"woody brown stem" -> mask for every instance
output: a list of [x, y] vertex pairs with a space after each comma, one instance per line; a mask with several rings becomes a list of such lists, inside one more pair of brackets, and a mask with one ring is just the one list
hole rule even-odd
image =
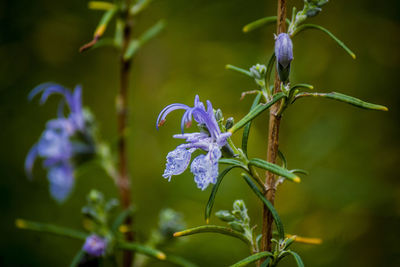
[[[270, 108], [269, 124], [268, 139], [267, 162], [276, 163], [276, 159], [278, 154], [279, 140], [279, 131], [281, 116], [277, 114], [281, 103], [278, 102]], [[273, 222], [273, 218], [271, 213], [264, 204], [263, 211], [263, 223], [262, 228], [261, 251], [271, 251], [271, 243]], [[266, 172], [266, 175], [264, 196], [273, 204], [275, 200], [275, 190], [276, 192], [275, 184], [276, 178], [274, 174], [270, 172]], [[286, 0], [278, 0], [277, 25], [277, 35], [286, 31]], [[280, 92], [280, 86], [281, 82], [277, 73], [275, 73], [274, 93]]]
[[[132, 18], [129, 13], [130, 0], [126, 0], [125, 20], [124, 21], [125, 23], [123, 31], [123, 41], [120, 58], [120, 85], [116, 101], [118, 132], [118, 176], [117, 183], [119, 190], [121, 202], [124, 209], [128, 209], [131, 204], [131, 189], [130, 180], [128, 172], [127, 135], [127, 131], [128, 125], [127, 121], [128, 113], [128, 100], [129, 82], [131, 67], [131, 60], [123, 57], [129, 45], [133, 23]], [[124, 251], [123, 256], [123, 267], [131, 267], [134, 256], [133, 252], [129, 251]], [[126, 233], [125, 237], [127, 241], [134, 241], [134, 232], [131, 230]], [[125, 223], [130, 230], [132, 227], [133, 220], [132, 216], [128, 216]]]

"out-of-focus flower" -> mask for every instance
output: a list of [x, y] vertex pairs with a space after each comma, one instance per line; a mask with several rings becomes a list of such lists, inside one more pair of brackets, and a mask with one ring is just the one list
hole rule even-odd
[[293, 59], [293, 47], [292, 42], [288, 34], [286, 33], [281, 33], [276, 37], [275, 46], [275, 53], [277, 64], [277, 70], [281, 81], [285, 83], [288, 80], [290, 72], [290, 66], [291, 62]]
[[[207, 110], [203, 103], [199, 100], [199, 96], [196, 95], [193, 107], [178, 103], [169, 105], [162, 110], [157, 119], [157, 128], [165, 123], [166, 116], [171, 112], [180, 109], [186, 110], [181, 121], [181, 126], [182, 134], [174, 135], [174, 138], [185, 139], [187, 143], [179, 145], [174, 151], [168, 152], [166, 168], [164, 172], [163, 177], [170, 180], [172, 175], [178, 175], [184, 172], [187, 168], [191, 159], [191, 155], [197, 148], [207, 152], [207, 155], [202, 154], [195, 158], [191, 165], [191, 172], [194, 174], [197, 187], [203, 190], [211, 183], [215, 183], [218, 175], [218, 161], [221, 156], [221, 148], [227, 143], [227, 139], [232, 133], [222, 133], [218, 125], [211, 102], [207, 100]], [[201, 131], [193, 133], [183, 133], [185, 124], [188, 128], [192, 122], [192, 116], [198, 124]]]
[[87, 237], [82, 249], [84, 251], [90, 255], [94, 257], [100, 257], [104, 255], [105, 255], [106, 250], [107, 246], [107, 240], [98, 236], [99, 235], [94, 234]]
[[[41, 93], [40, 103], [44, 104], [50, 95], [55, 94], [61, 94], [63, 97], [58, 114], [58, 118], [48, 121], [46, 127], [37, 143], [30, 150], [26, 158], [25, 167], [28, 177], [32, 177], [32, 171], [35, 160], [39, 157], [43, 159], [43, 165], [48, 171], [48, 179], [50, 183], [50, 190], [51, 196], [59, 202], [63, 202], [69, 195], [74, 185], [74, 168], [78, 159], [84, 156], [93, 155], [95, 150], [94, 141], [91, 130], [86, 126], [89, 124], [88, 119], [82, 108], [81, 87], [77, 86], [73, 92], [59, 85], [50, 83], [45, 83], [33, 89], [29, 96], [29, 100]], [[65, 103], [68, 107], [70, 112], [67, 118], [64, 114], [64, 107]]]

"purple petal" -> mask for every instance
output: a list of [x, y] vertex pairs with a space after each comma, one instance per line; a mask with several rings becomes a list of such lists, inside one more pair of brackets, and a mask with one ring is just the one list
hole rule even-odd
[[70, 164], [64, 163], [53, 167], [48, 171], [48, 179], [50, 183], [50, 193], [53, 198], [57, 201], [61, 203], [65, 201], [68, 196], [69, 196], [74, 185], [74, 181], [73, 170]]
[[95, 257], [99, 257], [105, 255], [107, 244], [107, 240], [98, 236], [94, 234], [87, 237], [83, 246], [82, 250], [89, 254], [90, 255]]
[[178, 175], [184, 172], [187, 168], [190, 162], [191, 156], [192, 151], [188, 150], [185, 149], [180, 146], [179, 146], [174, 150], [170, 152], [169, 152], [166, 159], [167, 159], [166, 167], [164, 172], [163, 177], [168, 179], [170, 181], [172, 175]]
[[215, 184], [218, 176], [218, 161], [221, 156], [221, 151], [220, 153], [219, 147], [215, 147], [215, 148], [211, 150], [205, 155], [200, 155], [194, 159], [191, 165], [191, 172], [195, 175], [194, 179], [196, 183], [198, 188], [202, 190], [206, 189], [210, 183]]
[[37, 144], [35, 144], [30, 150], [27, 155], [26, 159], [25, 160], [25, 171], [29, 179], [32, 179], [32, 172], [34, 164], [35, 161], [38, 155], [38, 153]]
[[190, 109], [190, 107], [184, 104], [177, 103], [166, 106], [162, 111], [161, 111], [158, 117], [156, 123], [156, 127], [158, 131], [159, 128], [165, 120], [166, 116], [171, 112], [175, 110], [182, 109], [186, 110], [189, 109]]

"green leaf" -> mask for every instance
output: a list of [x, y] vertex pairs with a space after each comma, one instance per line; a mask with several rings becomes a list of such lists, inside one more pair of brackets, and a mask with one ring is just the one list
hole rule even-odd
[[275, 60], [276, 60], [275, 53], [272, 53], [272, 54], [269, 60], [267, 65], [266, 78], [266, 88], [267, 90], [271, 90], [270, 87], [271, 74], [274, 66]]
[[71, 238], [76, 239], [85, 240], [88, 235], [88, 234], [73, 229], [57, 226], [58, 225], [40, 223], [21, 219], [17, 219], [15, 222], [17, 228], [22, 229], [48, 233]]
[[308, 171], [301, 169], [293, 169], [289, 171], [293, 173], [298, 173], [306, 175], [309, 175]]
[[273, 257], [273, 255], [271, 252], [265, 251], [263, 252], [259, 252], [252, 255], [230, 266], [233, 267], [238, 267], [245, 266], [249, 264], [264, 258], [267, 257]]
[[131, 15], [136, 15], [140, 13], [142, 11], [150, 4], [152, 0], [140, 0], [135, 2], [137, 2], [137, 3], [131, 7], [130, 12]]
[[[247, 123], [243, 131], [242, 142], [242, 149], [245, 155], [247, 155], [247, 149], [248, 139], [250, 132], [252, 121], [251, 121]], [[254, 100], [252, 105], [250, 109], [250, 111], [256, 107], [259, 103], [261, 99], [262, 96], [261, 93], [258, 93]]]
[[278, 155], [282, 162], [283, 166], [283, 168], [287, 168], [287, 162], [286, 158], [282, 152], [278, 149]]
[[239, 160], [226, 158], [223, 158], [219, 160], [219, 164], [227, 164], [232, 165], [234, 166], [244, 168], [242, 169], [246, 170], [248, 169], [246, 165], [242, 164], [244, 163], [240, 161]]
[[259, 104], [246, 115], [230, 129], [228, 131], [232, 133], [236, 132], [238, 130], [243, 127], [249, 122], [259, 115], [265, 110], [272, 106], [275, 103], [284, 97], [286, 96], [283, 92], [279, 92], [273, 96], [273, 98], [270, 102], [263, 104]]
[[162, 252], [156, 249], [146, 246], [140, 244], [135, 242], [129, 242], [119, 241], [116, 245], [118, 249], [125, 250], [130, 250], [159, 260], [164, 260], [166, 259], [166, 255]]
[[218, 175], [216, 183], [213, 187], [208, 201], [205, 210], [205, 218], [207, 224], [212, 211], [212, 210], [217, 192], [222, 181], [225, 176], [229, 171], [238, 166], [232, 166], [225, 169]]
[[124, 55], [124, 59], [127, 60], [131, 59], [136, 53], [139, 49], [141, 47], [146, 43], [153, 38], [163, 30], [165, 26], [165, 21], [161, 20], [154, 25], [150, 28], [137, 39], [131, 40], [131, 41]]
[[[265, 17], [252, 22], [244, 26], [242, 30], [246, 33], [254, 30], [255, 29], [259, 28], [264, 25], [268, 25], [274, 23], [276, 23], [277, 19], [277, 16], [268, 16], [270, 17]], [[286, 19], [286, 21], [289, 25], [290, 24], [290, 20]]]
[[300, 178], [293, 173], [288, 170], [277, 165], [258, 158], [254, 158], [249, 161], [249, 165], [252, 165], [266, 170], [278, 175], [286, 178], [294, 182], [300, 183], [299, 182], [301, 181]]
[[293, 35], [293, 37], [299, 33], [307, 29], [316, 29], [321, 31], [325, 33], [330, 37], [341, 47], [354, 59], [356, 58], [356, 56], [345, 44], [329, 31], [325, 28], [321, 26], [313, 24], [304, 24], [300, 26], [293, 32], [292, 37]]
[[94, 33], [94, 37], [95, 39], [99, 39], [104, 33], [108, 25], [108, 24], [114, 16], [116, 14], [117, 8], [114, 6], [113, 8], [105, 12], [102, 17]]
[[279, 216], [277, 212], [271, 202], [266, 199], [263, 194], [259, 189], [253, 182], [248, 174], [242, 172], [242, 176], [250, 187], [261, 200], [270, 211], [274, 219], [275, 223], [278, 233], [278, 235], [280, 239], [284, 239], [285, 237], [283, 225]]
[[290, 250], [286, 251], [293, 256], [296, 262], [298, 267], [304, 267], [304, 264], [301, 258], [296, 252]]
[[80, 249], [74, 257], [70, 265], [70, 267], [78, 267], [81, 260], [85, 254], [85, 252], [81, 250]]
[[313, 97], [322, 97], [331, 99], [347, 103], [360, 108], [376, 110], [384, 111], [388, 111], [388, 108], [384, 106], [365, 102], [357, 98], [353, 97], [343, 94], [335, 92], [330, 92], [332, 93], [300, 93], [296, 95], [294, 101], [299, 98], [312, 96]]
[[253, 77], [250, 71], [234, 66], [230, 64], [228, 64], [224, 67], [229, 70], [233, 70], [248, 76], [249, 77]]
[[114, 8], [114, 4], [110, 3], [111, 2], [97, 1], [90, 1], [88, 4], [88, 8], [94, 10], [110, 10]]
[[234, 237], [239, 239], [246, 243], [247, 245], [251, 246], [251, 242], [246, 238], [246, 236], [239, 232], [230, 228], [222, 226], [212, 225], [202, 225], [204, 226], [200, 226], [192, 228], [182, 231], [174, 233], [174, 237], [178, 237], [196, 234], [199, 233], [217, 233]]

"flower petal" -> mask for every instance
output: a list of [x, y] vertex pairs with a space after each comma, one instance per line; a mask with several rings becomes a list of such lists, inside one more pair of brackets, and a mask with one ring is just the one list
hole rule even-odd
[[179, 146], [174, 150], [170, 152], [169, 152], [166, 158], [167, 160], [166, 167], [164, 172], [163, 177], [168, 179], [170, 181], [172, 175], [178, 175], [184, 172], [187, 168], [190, 162], [192, 150], [188, 150], [180, 146]]
[[200, 155], [194, 159], [191, 165], [191, 171], [195, 177], [194, 179], [196, 183], [198, 188], [202, 190], [206, 189], [210, 183], [214, 184], [216, 183], [216, 179], [218, 175], [218, 161], [221, 156], [221, 153], [218, 146], [209, 151], [207, 155]]
[[48, 172], [48, 179], [50, 183], [50, 193], [53, 198], [57, 201], [61, 203], [65, 201], [68, 196], [69, 196], [74, 185], [74, 181], [73, 170], [69, 163], [65, 163], [53, 166]]

